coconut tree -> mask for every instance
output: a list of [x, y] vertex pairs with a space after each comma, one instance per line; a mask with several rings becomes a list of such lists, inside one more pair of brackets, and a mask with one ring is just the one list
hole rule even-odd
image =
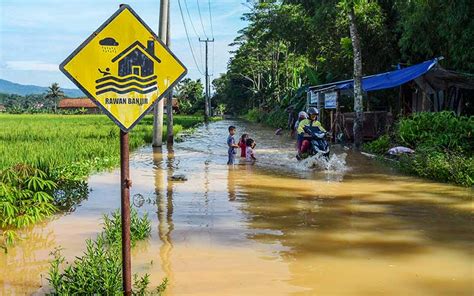
[[55, 82], [49, 87], [48, 86], [48, 90], [45, 96], [45, 98], [53, 102], [54, 107], [54, 111], [56, 114], [57, 110], [57, 106], [60, 99], [64, 98], [64, 96], [65, 96], [63, 92], [60, 88], [59, 84]]

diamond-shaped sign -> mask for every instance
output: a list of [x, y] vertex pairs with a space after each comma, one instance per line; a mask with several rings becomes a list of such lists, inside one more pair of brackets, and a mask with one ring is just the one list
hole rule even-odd
[[166, 93], [171, 88], [187, 73], [187, 69], [173, 54], [133, 10], [127, 5], [121, 5], [121, 7], [67, 58], [60, 66], [60, 70], [70, 79], [90, 98], [124, 131], [130, 130]]

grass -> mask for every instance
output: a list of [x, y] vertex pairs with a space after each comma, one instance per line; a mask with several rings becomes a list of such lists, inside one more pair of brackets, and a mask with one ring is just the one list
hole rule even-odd
[[[42, 220], [60, 210], [70, 210], [87, 195], [87, 186], [83, 179], [92, 173], [114, 167], [119, 164], [119, 129], [106, 115], [75, 115], [27, 114], [0, 114], [0, 247], [6, 251], [8, 246], [14, 242], [16, 235], [16, 229], [25, 227]], [[146, 116], [130, 133], [130, 146], [132, 150], [152, 141], [153, 116]], [[202, 121], [202, 116], [174, 116], [174, 134], [177, 135], [186, 129], [190, 129]]]
[[[48, 275], [48, 280], [52, 289], [51, 295], [123, 295], [122, 283], [121, 242], [121, 218], [120, 213], [117, 209], [111, 216], [104, 215], [104, 221], [103, 232], [99, 234], [96, 240], [86, 240], [86, 250], [82, 257], [77, 257], [72, 264], [68, 264], [58, 248], [52, 253], [53, 257]], [[139, 217], [136, 210], [132, 208], [131, 215], [131, 237], [132, 247], [138, 240], [143, 240], [149, 237], [151, 232], [151, 223], [147, 216]], [[167, 278], [155, 289], [151, 292], [148, 288], [150, 282], [148, 273], [141, 277], [134, 273], [133, 278], [133, 295], [161, 295], [165, 289], [167, 284]]]
[[[0, 114], [1, 127], [0, 132], [0, 170], [22, 163], [27, 164], [44, 171], [54, 178], [71, 179], [78, 179], [86, 177], [91, 173], [116, 166], [119, 162], [119, 128], [107, 117], [103, 115], [76, 115], [22, 114], [18, 115], [8, 114]], [[130, 133], [130, 146], [132, 150], [152, 141], [152, 116], [146, 116]], [[174, 131], [175, 135], [202, 122], [202, 117], [196, 116], [174, 116]], [[166, 134], [166, 124], [163, 132]]]

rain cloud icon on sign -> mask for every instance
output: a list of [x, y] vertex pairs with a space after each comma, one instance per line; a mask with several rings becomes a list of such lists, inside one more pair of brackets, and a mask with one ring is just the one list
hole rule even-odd
[[110, 37], [107, 37], [99, 41], [99, 43], [102, 47], [103, 52], [108, 53], [114, 53], [116, 52], [116, 48], [119, 44], [114, 38]]

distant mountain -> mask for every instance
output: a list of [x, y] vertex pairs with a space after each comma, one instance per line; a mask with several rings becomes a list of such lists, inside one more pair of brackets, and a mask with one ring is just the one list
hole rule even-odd
[[[0, 78], [0, 93], [11, 94], [23, 95], [34, 94], [40, 94], [45, 93], [48, 89], [48, 87], [44, 87], [32, 85], [24, 85], [12, 82]], [[86, 97], [79, 89], [73, 89], [61, 88], [64, 93], [66, 97], [76, 98], [77, 97]]]

